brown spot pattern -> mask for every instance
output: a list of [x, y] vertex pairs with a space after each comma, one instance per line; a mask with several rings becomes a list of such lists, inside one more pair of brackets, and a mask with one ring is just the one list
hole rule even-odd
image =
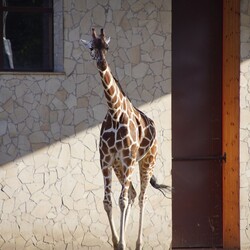
[[101, 77], [105, 79], [104, 80], [108, 86], [111, 80], [111, 77], [109, 72], [106, 72], [104, 76], [105, 77]]

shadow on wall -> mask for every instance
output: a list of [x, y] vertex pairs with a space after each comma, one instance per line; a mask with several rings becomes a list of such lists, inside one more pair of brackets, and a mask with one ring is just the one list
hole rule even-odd
[[[102, 84], [94, 62], [84, 61], [76, 65], [75, 70], [68, 76], [62, 74], [54, 75], [9, 75], [0, 81], [1, 86], [0, 99], [0, 139], [1, 143], [0, 150], [0, 162], [1, 166], [59, 141], [63, 141], [70, 137], [74, 137], [79, 133], [87, 130], [85, 145], [89, 147], [87, 137], [91, 135], [97, 144], [99, 133], [95, 133], [89, 132], [95, 127], [100, 125], [106, 113], [106, 101], [104, 97]], [[152, 70], [145, 63], [136, 65], [139, 75], [145, 75], [145, 77], [133, 80], [130, 76], [125, 76], [121, 69], [116, 68], [118, 78], [122, 78], [121, 85], [135, 106], [139, 107], [141, 105], [152, 102], [165, 95], [170, 91], [170, 82], [166, 81], [160, 75], [155, 77]], [[89, 71], [93, 74], [84, 74]]]

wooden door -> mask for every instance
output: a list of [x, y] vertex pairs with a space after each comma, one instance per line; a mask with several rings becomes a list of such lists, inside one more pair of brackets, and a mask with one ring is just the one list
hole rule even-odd
[[224, 159], [222, 149], [222, 12], [222, 0], [173, 0], [172, 5], [173, 10], [172, 15], [172, 63], [173, 67], [172, 76], [172, 120], [173, 142], [172, 147], [173, 153], [173, 169], [172, 173], [174, 190], [173, 195], [173, 248], [199, 248], [222, 247], [222, 163]]

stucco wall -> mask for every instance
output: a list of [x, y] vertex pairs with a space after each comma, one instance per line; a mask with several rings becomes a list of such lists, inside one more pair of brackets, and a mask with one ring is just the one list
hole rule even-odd
[[[171, 0], [138, 0], [76, 0], [72, 1], [64, 0], [64, 73], [40, 74], [1, 74], [0, 83], [0, 178], [0, 249], [111, 249], [110, 231], [107, 218], [103, 208], [103, 179], [100, 171], [98, 147], [100, 126], [106, 111], [106, 104], [98, 72], [87, 51], [79, 47], [79, 38], [89, 38], [91, 27], [104, 27], [107, 35], [111, 37], [108, 59], [113, 72], [121, 82], [122, 87], [134, 104], [149, 115], [156, 122], [159, 145], [159, 154], [155, 174], [161, 182], [171, 185], [171, 46]], [[150, 187], [148, 193], [148, 201], [145, 213], [144, 240], [146, 249], [168, 249], [171, 241], [171, 201]], [[132, 210], [127, 232], [127, 246], [134, 250], [137, 234], [139, 209], [137, 201]], [[120, 190], [120, 186], [114, 177], [114, 200], [117, 205]], [[116, 205], [114, 213], [117, 226], [119, 223], [119, 209]], [[139, 194], [138, 179], [138, 171], [135, 171], [134, 180]]]
[[250, 249], [250, 0], [241, 0], [241, 55], [240, 78], [240, 222], [241, 244], [241, 249]]

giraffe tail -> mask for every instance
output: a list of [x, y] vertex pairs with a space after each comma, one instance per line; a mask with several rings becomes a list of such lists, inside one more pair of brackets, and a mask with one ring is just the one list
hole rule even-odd
[[168, 193], [172, 192], [173, 188], [169, 186], [162, 184], [158, 184], [157, 182], [157, 178], [153, 175], [150, 180], [150, 184], [156, 189], [160, 191], [167, 199], [168, 197], [167, 198], [166, 193]]

